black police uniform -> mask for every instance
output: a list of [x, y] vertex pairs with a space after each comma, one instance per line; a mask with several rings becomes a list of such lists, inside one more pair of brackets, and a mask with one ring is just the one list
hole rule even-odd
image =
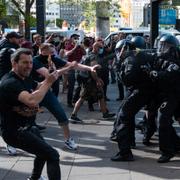
[[159, 159], [158, 162], [168, 162], [171, 157], [173, 157], [177, 150], [179, 149], [180, 145], [180, 139], [177, 135], [175, 130], [172, 125], [173, 124], [173, 120], [172, 118], [175, 113], [178, 106], [179, 106], [180, 96], [180, 84], [179, 86], [180, 78], [180, 65], [178, 62], [178, 60], [168, 53], [167, 53], [162, 56], [158, 57], [157, 66], [159, 66], [159, 70], [157, 72], [156, 79], [158, 83], [158, 89], [162, 96], [162, 102], [163, 102], [160, 108], [159, 127], [159, 142], [160, 150], [162, 151], [162, 155]]
[[148, 103], [153, 96], [155, 92], [155, 85], [147, 74], [142, 69], [142, 67], [146, 66], [150, 66], [153, 61], [153, 56], [144, 52], [138, 51], [131, 51], [127, 57], [124, 61], [122, 65], [124, 70], [121, 74], [123, 82], [124, 83], [126, 87], [133, 87], [133, 91], [130, 96], [126, 99], [120, 110], [118, 118], [119, 125], [116, 126], [116, 130], [119, 149], [120, 151], [115, 157], [111, 158], [112, 160], [116, 161], [121, 160], [126, 161], [133, 160], [133, 157], [130, 149], [130, 139], [132, 120], [135, 116], [138, 111], [146, 104]]

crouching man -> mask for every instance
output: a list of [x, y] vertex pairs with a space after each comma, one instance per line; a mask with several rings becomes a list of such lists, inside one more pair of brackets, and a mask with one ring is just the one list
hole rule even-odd
[[38, 84], [29, 77], [33, 65], [31, 52], [26, 49], [20, 48], [13, 54], [11, 58], [12, 64], [12, 70], [2, 78], [0, 85], [0, 117], [2, 121], [2, 136], [5, 142], [13, 147], [21, 149], [35, 155], [34, 164], [31, 177], [28, 179], [32, 180], [36, 180], [40, 178], [43, 168], [45, 163], [47, 163], [47, 172], [49, 180], [60, 180], [61, 176], [59, 162], [59, 155], [57, 151], [48, 144], [47, 144], [43, 138], [40, 134], [37, 128], [31, 124], [34, 120], [36, 116], [38, 109], [38, 105], [42, 100], [51, 86], [57, 79], [62, 73], [67, 71], [72, 67], [65, 68], [55, 71], [48, 76], [42, 83]]

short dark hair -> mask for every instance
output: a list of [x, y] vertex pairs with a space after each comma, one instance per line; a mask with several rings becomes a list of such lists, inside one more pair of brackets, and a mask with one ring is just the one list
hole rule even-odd
[[69, 37], [72, 38], [79, 38], [81, 36], [77, 34], [73, 34]]
[[11, 32], [8, 32], [5, 37], [6, 37], [6, 39], [16, 38], [19, 39], [23, 37], [24, 36], [14, 31]]
[[55, 46], [53, 44], [49, 43], [42, 43], [39, 48], [39, 49], [41, 52], [45, 50], [49, 50], [48, 51], [52, 49], [50, 48], [55, 48]]
[[11, 56], [11, 61], [15, 61], [17, 64], [19, 60], [21, 55], [23, 54], [28, 55], [32, 55], [32, 51], [30, 49], [24, 48], [20, 48], [16, 50]]

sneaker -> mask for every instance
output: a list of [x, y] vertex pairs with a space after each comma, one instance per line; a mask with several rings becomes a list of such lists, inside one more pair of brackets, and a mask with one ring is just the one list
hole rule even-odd
[[[37, 180], [47, 180], [47, 178], [46, 178], [43, 176], [42, 176]], [[27, 178], [27, 180], [34, 180], [31, 178]]]
[[69, 119], [70, 122], [74, 124], [78, 123], [81, 124], [84, 122], [76, 116], [74, 115], [72, 115]]
[[41, 180], [46, 180], [48, 179], [43, 176], [42, 176], [38, 179]]
[[132, 153], [124, 154], [126, 155], [121, 155], [120, 152], [115, 155], [116, 156], [111, 157], [111, 161], [134, 161], [134, 157], [133, 157]]
[[107, 112], [105, 113], [103, 113], [103, 118], [106, 119], [110, 118], [114, 118], [116, 114], [115, 113], [111, 113]]
[[73, 138], [69, 138], [69, 139], [65, 141], [65, 145], [68, 149], [72, 150], [76, 150], [77, 149], [77, 145], [74, 140]]
[[7, 149], [6, 147], [8, 154], [13, 156], [17, 155], [17, 153], [16, 148], [13, 147], [9, 145], [7, 145]]

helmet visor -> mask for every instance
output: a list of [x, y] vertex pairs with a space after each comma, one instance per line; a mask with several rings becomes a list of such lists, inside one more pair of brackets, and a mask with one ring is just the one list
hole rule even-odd
[[171, 45], [165, 42], [161, 42], [161, 40], [158, 44], [158, 52], [163, 53], [165, 53], [170, 49]]

